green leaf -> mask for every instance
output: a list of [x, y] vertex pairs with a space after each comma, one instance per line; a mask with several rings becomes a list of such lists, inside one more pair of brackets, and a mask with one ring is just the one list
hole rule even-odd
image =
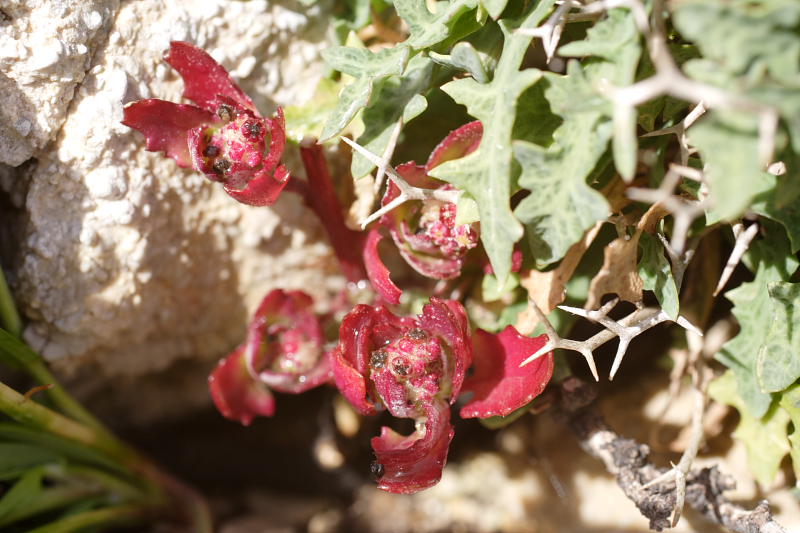
[[40, 446], [29, 444], [1, 442], [0, 445], [0, 480], [7, 480], [15, 478], [34, 467], [44, 464], [56, 462], [60, 460], [59, 454]]
[[0, 499], [0, 520], [10, 513], [19, 511], [20, 509], [35, 503], [42, 490], [42, 483], [43, 471], [39, 468], [27, 471]]
[[501, 285], [496, 277], [492, 274], [488, 274], [483, 277], [482, 284], [482, 297], [483, 301], [488, 302], [498, 301], [519, 286], [519, 276], [512, 272], [506, 279], [505, 283]]
[[677, 319], [679, 312], [679, 296], [669, 262], [664, 255], [664, 248], [656, 238], [644, 231], [639, 238], [639, 245], [642, 250], [642, 256], [638, 266], [638, 273], [643, 282], [644, 289], [653, 291], [661, 307], [673, 320]]
[[479, 0], [452, 0], [446, 3], [437, 3], [439, 9], [434, 13], [429, 12], [427, 0], [394, 0], [394, 6], [399, 16], [405, 21], [409, 28], [409, 37], [404, 43], [416, 49], [428, 48], [446, 39], [450, 34], [450, 24], [463, 12], [477, 7]]
[[[513, 178], [511, 140], [518, 98], [524, 90], [541, 78], [541, 72], [534, 69], [519, 70], [531, 40], [530, 36], [515, 33], [515, 28], [505, 20], [500, 23], [504, 36], [504, 48], [491, 83], [481, 84], [472, 79], [462, 79], [451, 82], [442, 87], [454, 100], [466, 106], [469, 113], [483, 122], [484, 132], [479, 149], [463, 158], [445, 163], [433, 170], [432, 175], [450, 183], [470, 194], [477, 201], [481, 222], [481, 239], [496, 275], [502, 284], [510, 271], [512, 247], [522, 236], [522, 227], [511, 212], [510, 201]], [[554, 0], [545, 0], [523, 21], [520, 27], [535, 27], [552, 7]]]
[[597, 106], [603, 106], [603, 100], [593, 91], [578, 62], [570, 62], [566, 76], [546, 73], [547, 86], [545, 94], [554, 112], [562, 117], [564, 121], [553, 134], [553, 143], [546, 149], [534, 144], [520, 141], [514, 142], [514, 155], [522, 167], [522, 174], [519, 179], [520, 186], [531, 191], [531, 195], [522, 200], [515, 210], [517, 217], [527, 225], [527, 235], [538, 268], [543, 268], [561, 259], [571, 245], [578, 241], [589, 227], [608, 216], [609, 208], [604, 196], [586, 184], [586, 179], [604, 153], [611, 134], [610, 121], [604, 120]]
[[766, 413], [772, 400], [771, 395], [762, 391], [757, 379], [757, 356], [761, 346], [765, 343], [771, 326], [772, 314], [772, 301], [769, 296], [768, 288], [770, 283], [788, 280], [798, 265], [798, 261], [790, 255], [788, 241], [782, 228], [763, 219], [762, 226], [766, 231], [766, 239], [752, 242], [745, 258], [755, 273], [755, 279], [725, 293], [725, 297], [734, 304], [733, 313], [739, 323], [740, 329], [739, 333], [722, 347], [716, 358], [731, 370], [736, 377], [738, 391], [750, 416], [758, 418]]
[[[619, 86], [628, 85], [633, 81], [636, 67], [641, 53], [639, 38], [632, 11], [625, 9], [612, 9], [607, 13], [607, 17], [593, 26], [588, 30], [586, 39], [569, 43], [559, 49], [559, 54], [565, 57], [575, 57], [594, 56], [605, 60], [602, 70], [604, 79]], [[636, 133], [637, 113], [635, 107], [618, 104], [613, 111], [613, 155], [616, 168], [626, 181], [630, 181], [633, 177], [636, 168], [638, 141]]]
[[731, 372], [727, 372], [709, 384], [709, 395], [716, 400], [734, 407], [740, 412], [740, 422], [733, 436], [742, 441], [747, 450], [749, 466], [756, 479], [763, 485], [769, 485], [774, 479], [783, 458], [790, 450], [789, 441], [787, 437], [788, 425], [790, 418], [788, 413], [775, 404], [770, 407], [763, 417], [759, 418], [755, 417], [750, 414], [737, 390], [737, 381]]
[[[366, 129], [356, 141], [375, 154], [382, 155], [389, 143], [393, 132], [401, 120], [405, 124], [423, 112], [427, 106], [427, 101], [421, 94], [429, 90], [433, 68], [433, 63], [429, 58], [418, 55], [411, 59], [403, 75], [389, 77], [379, 84], [372, 97], [370, 105], [363, 110], [362, 118]], [[351, 166], [353, 177], [358, 178], [367, 174], [376, 166], [359, 154], [354, 153]]]
[[306, 137], [312, 137], [319, 138], [328, 116], [337, 107], [340, 84], [330, 79], [322, 77], [311, 100], [302, 104], [289, 106], [284, 109], [286, 124], [286, 133], [288, 138], [293, 141], [299, 143]]
[[501, 15], [507, 4], [509, 0], [481, 0], [481, 4], [486, 10], [492, 18], [497, 19]]
[[790, 453], [792, 460], [796, 481], [796, 486], [800, 486], [800, 385], [794, 385], [785, 391], [781, 396], [779, 404], [789, 415], [794, 428], [792, 432], [788, 437], [791, 446]]
[[712, 207], [707, 214], [708, 223], [712, 224], [722, 220], [732, 220], [737, 218], [746, 210], [757, 195], [768, 192], [774, 182], [774, 177], [766, 173], [759, 163], [759, 144], [756, 117], [743, 115], [730, 111], [723, 114], [712, 111], [698, 123], [688, 130], [689, 142], [698, 149], [707, 168], [706, 177], [708, 182]]
[[772, 301], [772, 309], [771, 326], [768, 334], [757, 355], [757, 375], [762, 390], [766, 392], [777, 392], [783, 390], [800, 378], [800, 314], [800, 284], [794, 284], [782, 282], [775, 282], [768, 285], [769, 296]]
[[439, 54], [434, 52], [430, 52], [430, 57], [437, 63], [468, 72], [478, 83], [486, 83], [490, 80], [489, 75], [480, 55], [473, 45], [468, 42], [459, 42], [452, 49], [450, 55]]
[[34, 363], [41, 361], [41, 357], [24, 343], [12, 334], [0, 328], [0, 362], [14, 368], [24, 368], [29, 366]]
[[[50, 457], [40, 462], [50, 462], [62, 457], [72, 462], [100, 467], [121, 476], [130, 475], [129, 471], [118, 461], [110, 458], [101, 452], [55, 435], [26, 427], [13, 423], [0, 423], [0, 441], [5, 441], [0, 446], [9, 445], [27, 446], [31, 450], [38, 450], [42, 453], [42, 457]], [[0, 465], [3, 465], [4, 453], [0, 458]], [[4, 467], [0, 466], [1, 473]]]
[[356, 79], [340, 93], [338, 104], [329, 117], [321, 134], [321, 140], [325, 141], [341, 132], [362, 108], [366, 106], [372, 93], [374, 83], [389, 76], [402, 74], [408, 60], [410, 51], [407, 46], [400, 45], [393, 48], [374, 52], [361, 48], [340, 46], [329, 48], [323, 51], [323, 58], [331, 67]]
[[800, 4], [792, 0], [777, 0], [753, 2], [731, 2], [727, 0], [687, 0], [676, 4], [672, 20], [680, 33], [699, 47], [703, 56], [716, 62], [732, 75], [746, 75], [751, 83], [768, 76], [778, 80], [795, 81], [800, 67], [800, 36], [795, 29], [800, 19]]

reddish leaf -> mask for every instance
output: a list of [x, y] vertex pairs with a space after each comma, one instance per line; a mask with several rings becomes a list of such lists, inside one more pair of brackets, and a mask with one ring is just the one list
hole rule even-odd
[[191, 105], [181, 104], [155, 99], [145, 99], [130, 104], [124, 108], [124, 118], [122, 123], [142, 133], [145, 137], [147, 151], [163, 151], [169, 157], [175, 160], [179, 166], [186, 168], [192, 166], [192, 159], [189, 153], [188, 142], [188, 131], [215, 122], [215, 116], [207, 111]]
[[367, 275], [372, 285], [381, 297], [387, 302], [391, 304], [397, 304], [399, 303], [402, 292], [393, 282], [390, 278], [390, 272], [381, 259], [377, 249], [379, 243], [383, 237], [377, 229], [373, 229], [369, 232], [364, 249], [364, 263], [366, 267]]
[[485, 418], [493, 416], [505, 416], [528, 403], [542, 392], [552, 376], [554, 365], [553, 352], [545, 354], [527, 365], [520, 367], [520, 363], [541, 348], [547, 341], [546, 334], [533, 338], [521, 335], [513, 326], [509, 326], [497, 335], [478, 329], [473, 336], [474, 374], [464, 382], [463, 392], [474, 392], [474, 397], [460, 410], [461, 418]]
[[428, 172], [435, 167], [447, 161], [461, 158], [475, 151], [479, 146], [482, 138], [483, 128], [480, 121], [474, 121], [464, 125], [450, 133], [445, 139], [440, 142], [431, 154], [425, 168]]
[[203, 50], [189, 43], [180, 41], [172, 41], [169, 51], [165, 57], [166, 61], [179, 72], [184, 81], [184, 97], [195, 102], [204, 109], [213, 113], [217, 112], [220, 103], [218, 98], [219, 94], [231, 99], [240, 105], [258, 113], [252, 101], [230, 77], [227, 71]]
[[267, 387], [253, 378], [247, 368], [244, 358], [244, 346], [240, 346], [237, 350], [221, 360], [208, 379], [211, 396], [217, 408], [223, 416], [247, 426], [251, 423], [253, 418], [257, 416], [272, 417], [275, 411], [275, 403], [274, 398]]
[[372, 469], [379, 479], [379, 487], [392, 492], [411, 493], [428, 487], [439, 481], [453, 431], [449, 423], [450, 412], [447, 402], [457, 395], [465, 369], [471, 359], [471, 347], [465, 311], [459, 302], [432, 298], [419, 317], [398, 317], [382, 306], [374, 307], [359, 305], [344, 318], [340, 330], [340, 342], [331, 359], [336, 384], [344, 396], [362, 413], [369, 414], [382, 405], [395, 417], [415, 419], [418, 430], [410, 436], [404, 437], [384, 427], [380, 436], [371, 440], [378, 460]]
[[446, 462], [449, 446], [454, 434], [453, 426], [449, 423], [450, 411], [446, 403], [439, 401], [426, 410], [427, 415], [424, 429], [416, 431], [410, 436], [403, 436], [384, 426], [379, 437], [374, 437], [371, 443], [377, 459], [372, 466], [373, 475], [377, 478], [379, 488], [394, 493], [411, 494], [435, 485], [440, 479]]

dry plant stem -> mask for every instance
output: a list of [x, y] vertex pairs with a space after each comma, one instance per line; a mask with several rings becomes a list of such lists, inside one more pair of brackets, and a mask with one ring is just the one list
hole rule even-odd
[[380, 198], [380, 193], [386, 173], [386, 167], [389, 166], [395, 150], [403, 125], [402, 117], [398, 122], [393, 130], [386, 148], [381, 159], [383, 164], [378, 166], [375, 178], [374, 187], [373, 191], [376, 198]]
[[745, 231], [742, 223], [733, 224], [733, 231], [736, 239], [734, 247], [721, 275], [720, 279], [712, 296], [717, 296], [729, 280], [735, 268], [739, 263], [750, 244], [758, 232], [759, 227], [757, 223], [752, 224]]
[[[597, 322], [603, 325], [606, 329], [583, 341], [564, 339], [560, 337], [535, 302], [529, 299], [529, 304], [542, 323], [548, 336], [548, 342], [539, 350], [522, 362], [520, 366], [524, 366], [544, 354], [558, 348], [579, 352], [584, 356], [595, 380], [599, 381], [593, 351], [615, 337], [619, 337], [619, 344], [609, 378], [613, 378], [632, 339], [651, 328], [663, 322], [672, 320], [663, 310], [656, 308], [646, 308], [638, 309], [620, 320], [615, 321], [607, 317], [607, 313], [616, 305], [617, 299], [613, 300], [596, 311], [587, 311], [583, 309], [566, 306], [558, 306], [563, 310]], [[685, 328], [702, 335], [696, 327], [682, 317], [678, 317], [676, 323]]]
[[[612, 430], [596, 412], [586, 407], [587, 385], [573, 377], [562, 383], [562, 405], [567, 414], [569, 426], [578, 438], [581, 446], [586, 452], [602, 461], [607, 471], [615, 476], [624, 493], [650, 522], [650, 528], [659, 531], [671, 526], [669, 517], [675, 507], [677, 490], [661, 485], [647, 488], [648, 483], [664, 473], [664, 469], [656, 467], [648, 459], [649, 450], [647, 446], [622, 437]], [[713, 468], [691, 469], [686, 476], [685, 501], [708, 519], [736, 533], [785, 533], [784, 529], [773, 519], [766, 502], [761, 502], [755, 509], [747, 510], [729, 501], [722, 493], [735, 487], [735, 481]]]
[[379, 156], [346, 137], [341, 138], [356, 151], [378, 167], [378, 172], [383, 171], [397, 186], [400, 190], [400, 194], [392, 201], [378, 210], [361, 222], [361, 227], [365, 228], [370, 223], [408, 200], [420, 200], [433, 199], [445, 202], [456, 203], [462, 192], [454, 190], [425, 189], [411, 186], [396, 172], [394, 168]]
[[671, 127], [653, 131], [643, 135], [642, 137], [649, 137], [672, 134], [677, 136], [680, 148], [681, 165], [687, 168], [688, 163], [692, 150], [688, 143], [688, 139], [686, 135], [686, 130], [701, 116], [708, 110], [704, 103], [701, 100], [684, 119], [676, 125]]

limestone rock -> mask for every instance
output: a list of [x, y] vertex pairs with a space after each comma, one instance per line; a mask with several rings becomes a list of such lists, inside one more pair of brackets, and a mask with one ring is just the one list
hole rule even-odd
[[[181, 102], [181, 79], [161, 59], [171, 40], [187, 40], [205, 49], [231, 72], [265, 115], [274, 111], [276, 104], [287, 105], [310, 97], [322, 72], [320, 53], [325, 25], [315, 8], [304, 10], [296, 3], [276, 1], [141, 0], [136, 2], [43, 2], [4, 8], [15, 28], [58, 28], [62, 21], [71, 30], [58, 38], [86, 44], [81, 60], [64, 52], [75, 72], [62, 81], [62, 67], [35, 87], [59, 97], [30, 118], [31, 126], [26, 139], [38, 163], [29, 173], [21, 248], [14, 276], [19, 302], [29, 321], [24, 337], [65, 375], [80, 375], [82, 387], [102, 387], [111, 378], [131, 378], [162, 370], [183, 358], [196, 358], [203, 370], [241, 340], [248, 315], [269, 288], [302, 288], [321, 300], [342, 284], [318, 222], [296, 198], [286, 192], [272, 209], [241, 206], [197, 173], [177, 167], [172, 160], [145, 151], [143, 136], [120, 124], [124, 103], [150, 97]], [[31, 48], [36, 42], [32, 36], [17, 43], [17, 55], [26, 57], [24, 65], [44, 65], [43, 53]], [[49, 21], [23, 20], [35, 12]], [[23, 72], [19, 61], [9, 73]], [[58, 129], [53, 145], [44, 143]]]
[[0, 162], [15, 166], [20, 164], [54, 138], [64, 121], [76, 87], [81, 83], [97, 49], [103, 45], [119, 3], [113, 0], [86, 0], [79, 2], [60, 0], [9, 0], [0, 3], [0, 92], [3, 96], [3, 104], [0, 108]]

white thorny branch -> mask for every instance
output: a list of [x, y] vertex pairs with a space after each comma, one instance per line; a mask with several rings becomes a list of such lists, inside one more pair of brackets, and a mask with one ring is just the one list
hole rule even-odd
[[[354, 150], [378, 167], [378, 178], [385, 174], [400, 190], [399, 195], [391, 201], [377, 210], [360, 222], [363, 230], [369, 223], [381, 217], [381, 216], [409, 200], [418, 200], [433, 199], [445, 202], [456, 203], [461, 193], [459, 190], [428, 189], [411, 186], [390, 164], [391, 154], [396, 143], [396, 135], [392, 135], [394, 140], [390, 142], [386, 152], [383, 157], [379, 156], [347, 137], [341, 137]], [[396, 127], [395, 132], [399, 134], [400, 127]], [[376, 179], [376, 188], [378, 183], [382, 179]]]

